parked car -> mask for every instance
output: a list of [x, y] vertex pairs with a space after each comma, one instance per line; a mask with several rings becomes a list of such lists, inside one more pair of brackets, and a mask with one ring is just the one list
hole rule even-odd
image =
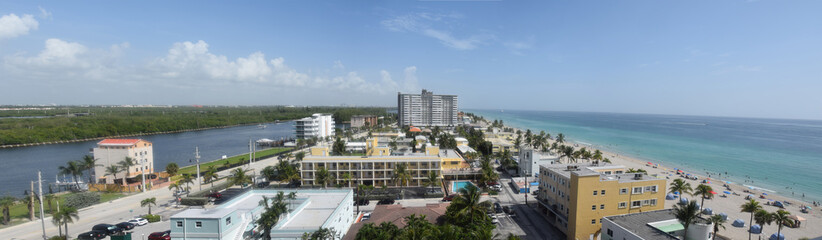
[[362, 218], [362, 222], [363, 221], [370, 219], [371, 214], [369, 211], [368, 213], [364, 213]]
[[502, 213], [503, 211], [501, 205], [497, 202], [498, 203], [494, 203], [494, 211], [497, 213]]
[[123, 232], [123, 229], [111, 224], [98, 224], [94, 226], [93, 226], [92, 230], [103, 232], [107, 235], [110, 235]]
[[492, 214], [490, 214], [488, 215], [491, 220], [492, 223], [495, 224], [499, 223], [499, 222], [498, 218], [494, 215]]
[[90, 232], [85, 232], [78, 235], [77, 238], [80, 240], [97, 240], [104, 239], [106, 236], [106, 234], [101, 231], [88, 231]]
[[264, 188], [270, 185], [270, 182], [266, 181], [261, 182], [257, 183], [257, 187], [260, 188]]
[[446, 196], [441, 200], [444, 202], [448, 202], [453, 200], [454, 198], [455, 196], [456, 198], [456, 194], [453, 194]]
[[169, 230], [162, 232], [155, 232], [150, 234], [147, 239], [150, 240], [169, 240], [171, 239], [170, 234], [171, 231]]
[[148, 221], [146, 219], [142, 218], [137, 218], [130, 220], [127, 222], [134, 224], [138, 226], [142, 226], [148, 224]]
[[122, 222], [117, 224], [116, 225], [116, 226], [121, 228], [125, 230], [131, 230], [137, 225], [132, 223], [126, 222]]
[[206, 196], [209, 198], [219, 199], [222, 198], [222, 194], [218, 192], [214, 192], [210, 193]]
[[390, 205], [395, 203], [396, 202], [392, 199], [388, 198], [381, 200], [378, 202], [378, 205]]

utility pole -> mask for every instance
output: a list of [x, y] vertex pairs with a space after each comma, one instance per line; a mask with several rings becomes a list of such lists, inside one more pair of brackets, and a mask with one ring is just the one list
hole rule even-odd
[[141, 174], [142, 182], [141, 180], [142, 185], [142, 189], [141, 187], [143, 194], [146, 190], [146, 186], [145, 181], [146, 181], [145, 177], [145, 173], [146, 169], [144, 165], [145, 161], [145, 159], [141, 159]]
[[200, 161], [199, 163], [200, 158], [198, 146], [195, 146], [195, 156], [197, 167], [196, 165], [197, 177], [197, 181], [199, 186], [199, 190], [202, 190], [202, 182], [200, 182]]
[[527, 179], [528, 175], [527, 173], [525, 176], [526, 193], [525, 191], [525, 203], [526, 207], [528, 206], [527, 199], [530, 192], [530, 184]]
[[38, 181], [40, 209], [40, 218], [42, 227], [43, 237], [44, 240], [48, 240], [47, 239], [45, 228], [44, 213], [43, 199], [42, 184], [41, 173], [42, 172], [38, 171]]
[[249, 150], [249, 165], [248, 165], [250, 168], [250, 164], [253, 158], [252, 153], [253, 155], [252, 142], [250, 137], [249, 140], [249, 144], [248, 142]]

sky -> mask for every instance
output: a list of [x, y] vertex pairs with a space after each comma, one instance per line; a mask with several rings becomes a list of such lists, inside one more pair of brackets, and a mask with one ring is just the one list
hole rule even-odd
[[303, 105], [396, 106], [396, 93], [419, 93], [423, 88], [438, 94], [458, 94], [460, 109], [508, 109], [634, 113], [803, 119], [822, 119], [822, 13], [822, 1], [749, 1], [741, 0], [709, 1], [557, 1], [244, 1], [240, 3], [220, 1], [0, 1], [0, 105], [18, 104]]

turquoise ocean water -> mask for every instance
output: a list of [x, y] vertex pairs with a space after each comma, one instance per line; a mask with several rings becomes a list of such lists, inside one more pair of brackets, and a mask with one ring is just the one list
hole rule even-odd
[[610, 151], [660, 164], [670, 168], [681, 168], [704, 176], [706, 172], [723, 173], [723, 179], [800, 199], [805, 194], [804, 201], [822, 201], [822, 121], [688, 116], [574, 112], [495, 110], [465, 110], [483, 116], [488, 120], [501, 119], [505, 125], [535, 131], [545, 130], [553, 136], [562, 132], [571, 141], [584, 144], [592, 144]]

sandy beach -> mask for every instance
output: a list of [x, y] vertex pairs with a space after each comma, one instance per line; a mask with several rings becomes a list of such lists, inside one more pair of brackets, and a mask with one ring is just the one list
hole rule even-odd
[[[707, 179], [711, 183], [704, 183], [711, 186], [714, 191], [719, 193], [710, 199], [705, 199], [703, 208], [711, 208], [714, 214], [726, 213], [728, 217], [725, 229], [720, 229], [718, 234], [729, 239], [747, 239], [750, 226], [750, 213], [740, 211], [742, 204], [748, 201], [744, 198], [751, 193], [765, 210], [771, 212], [775, 212], [780, 208], [766, 204], [766, 202], [780, 201], [792, 203], [785, 206], [784, 210], [788, 211], [793, 215], [797, 215], [805, 219], [798, 228], [783, 227], [782, 232], [787, 239], [797, 239], [805, 237], [812, 239], [822, 237], [822, 229], [814, 227], [822, 225], [822, 212], [819, 207], [815, 207], [810, 203], [768, 192], [757, 189], [753, 190], [741, 183], [731, 182], [727, 184], [725, 180], [719, 178], [713, 173], [709, 179], [705, 171], [690, 171], [693, 169], [679, 169], [688, 174], [696, 175], [699, 180], [692, 180], [677, 175], [674, 168], [653, 160], [644, 160], [609, 151], [602, 147], [585, 143], [566, 142], [565, 145], [575, 146], [575, 151], [583, 147], [593, 152], [598, 149], [603, 153], [603, 157], [609, 158], [614, 165], [622, 165], [628, 168], [643, 169], [647, 171], [649, 175], [667, 179], [668, 187], [675, 178], [681, 178], [687, 182], [694, 188]], [[767, 239], [772, 234], [778, 232], [776, 223], [769, 225], [765, 225], [761, 234], [753, 234], [753, 239]], [[742, 219], [745, 223], [745, 227], [735, 227], [731, 225], [735, 219]], [[666, 200], [666, 208], [673, 208], [680, 200]], [[809, 206], [813, 209], [807, 213], [802, 213], [799, 207], [804, 205]], [[701, 202], [700, 197], [690, 196], [686, 194], [686, 198]], [[767, 194], [763, 200], [760, 196], [763, 192]], [[549, 139], [548, 143], [553, 144], [554, 140]], [[723, 194], [727, 190], [732, 194]], [[654, 163], [648, 167], [648, 162]]]

